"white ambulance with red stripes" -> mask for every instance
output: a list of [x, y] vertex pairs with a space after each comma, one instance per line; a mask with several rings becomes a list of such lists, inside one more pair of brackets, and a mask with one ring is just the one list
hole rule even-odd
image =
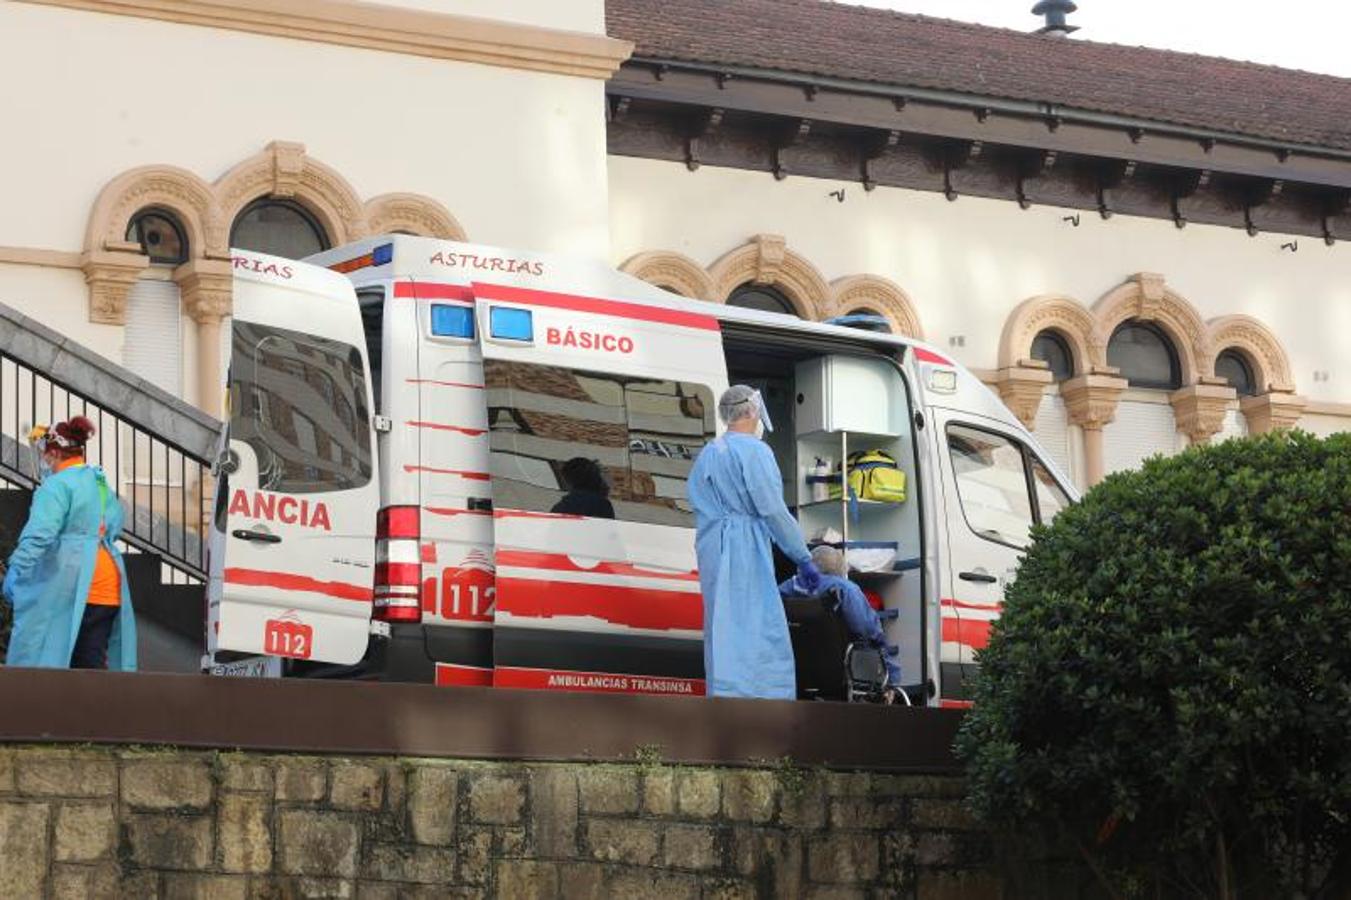
[[[1068, 481], [999, 399], [965, 368], [914, 339], [682, 298], [592, 260], [389, 234], [324, 252], [303, 263], [236, 251], [226, 433], [217, 467], [206, 667], [213, 671], [345, 676], [459, 685], [697, 695], [702, 693], [702, 611], [686, 482], [695, 456], [719, 431], [716, 400], [731, 382], [759, 387], [777, 429], [766, 436], [783, 472], [785, 497], [807, 535], [837, 542], [869, 565], [851, 575], [888, 611], [885, 628], [906, 674], [935, 704], [964, 701], [963, 680], [995, 617], [1032, 523], [1049, 519], [1074, 496]], [[904, 501], [822, 496], [820, 473], [842, 471], [855, 451], [882, 451], [894, 457], [908, 485]]]

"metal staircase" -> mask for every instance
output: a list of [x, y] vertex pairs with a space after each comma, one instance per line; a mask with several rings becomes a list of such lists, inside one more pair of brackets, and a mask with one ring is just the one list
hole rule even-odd
[[0, 483], [0, 487], [29, 491], [35, 486], [36, 466], [25, 440], [32, 423], [54, 423], [76, 415], [86, 415], [98, 429], [87, 450], [87, 461], [103, 467], [127, 514], [122, 538], [132, 551], [156, 555], [174, 573], [173, 581], [200, 582], [206, 578], [206, 537], [212, 486], [210, 464], [220, 432], [220, 422], [88, 349], [0, 303]]

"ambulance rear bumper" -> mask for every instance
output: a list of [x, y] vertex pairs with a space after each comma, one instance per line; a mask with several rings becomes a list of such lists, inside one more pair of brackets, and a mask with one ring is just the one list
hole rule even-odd
[[490, 667], [492, 658], [492, 629], [468, 629], [464, 628], [391, 624], [389, 637], [372, 635], [364, 662], [370, 677], [380, 681], [435, 684], [437, 663], [483, 667]]

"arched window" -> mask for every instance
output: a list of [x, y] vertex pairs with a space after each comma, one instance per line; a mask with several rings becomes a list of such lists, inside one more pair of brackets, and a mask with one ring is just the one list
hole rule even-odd
[[1042, 330], [1034, 339], [1031, 346], [1031, 355], [1033, 359], [1046, 362], [1056, 382], [1063, 381], [1073, 376], [1075, 363], [1072, 351], [1067, 341], [1057, 333], [1051, 330]]
[[1239, 351], [1232, 349], [1227, 349], [1220, 353], [1216, 360], [1215, 369], [1216, 375], [1224, 379], [1235, 389], [1239, 396], [1254, 396], [1257, 392], [1257, 387], [1251, 366]]
[[1176, 351], [1168, 337], [1155, 325], [1139, 321], [1128, 321], [1118, 327], [1109, 340], [1107, 351], [1108, 364], [1119, 369], [1132, 387], [1172, 390], [1181, 387], [1180, 365]]
[[329, 248], [330, 242], [321, 225], [304, 207], [293, 201], [269, 198], [262, 198], [251, 203], [243, 209], [232, 225], [230, 239], [231, 246], [293, 259], [300, 259]]
[[770, 312], [781, 313], [798, 317], [798, 312], [790, 301], [778, 290], [772, 287], [754, 284], [747, 284], [735, 289], [728, 298], [727, 304]]
[[138, 212], [129, 222], [125, 239], [139, 245], [142, 252], [149, 257], [152, 264], [175, 266], [187, 261], [189, 248], [184, 229], [173, 214], [165, 210], [151, 207]]

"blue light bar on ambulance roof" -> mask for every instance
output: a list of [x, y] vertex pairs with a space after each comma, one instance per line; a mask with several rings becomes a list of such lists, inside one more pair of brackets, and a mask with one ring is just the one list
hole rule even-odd
[[334, 271], [345, 274], [367, 267], [377, 267], [385, 265], [391, 262], [393, 257], [393, 243], [376, 246], [371, 252], [355, 258], [331, 264], [329, 268]]
[[493, 306], [490, 311], [490, 336], [495, 339], [529, 342], [533, 341], [533, 315], [530, 310], [508, 307]]
[[834, 317], [825, 320], [826, 324], [848, 327], [875, 332], [890, 333], [892, 329], [889, 321], [883, 316], [877, 314], [861, 313], [854, 313]]
[[453, 306], [434, 303], [431, 307], [431, 332], [433, 336], [473, 339], [474, 335], [474, 309], [470, 306]]

